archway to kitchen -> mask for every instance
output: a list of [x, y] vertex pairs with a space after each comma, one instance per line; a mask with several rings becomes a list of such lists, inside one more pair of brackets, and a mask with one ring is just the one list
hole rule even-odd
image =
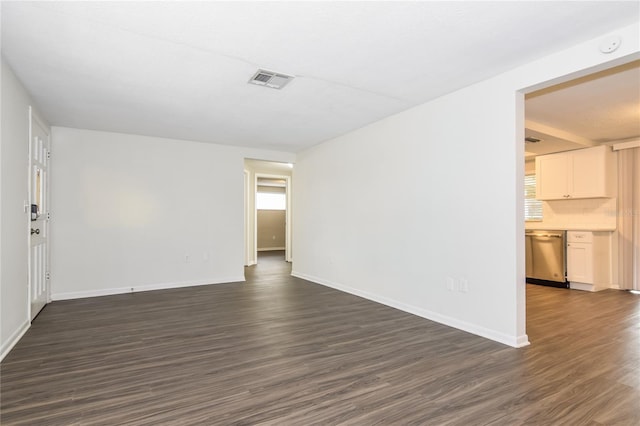
[[[610, 289], [631, 290], [637, 285], [638, 252], [627, 248], [638, 245], [637, 234], [635, 243], [625, 244], [633, 235], [632, 215], [625, 215], [624, 210], [634, 211], [634, 196], [637, 209], [639, 187], [632, 185], [639, 173], [640, 161], [624, 160], [640, 151], [639, 122], [640, 60], [614, 63], [538, 85], [532, 90], [524, 90], [524, 183], [525, 273], [528, 284], [527, 292], [540, 293], [538, 284], [564, 288], [558, 291], [593, 292]], [[540, 318], [530, 318], [527, 312], [526, 327]]]
[[251, 266], [257, 264], [260, 260], [292, 262], [291, 240], [292, 236], [291, 228], [291, 186], [293, 165], [289, 163], [281, 163], [250, 159], [245, 159], [244, 167], [245, 185], [245, 266]]

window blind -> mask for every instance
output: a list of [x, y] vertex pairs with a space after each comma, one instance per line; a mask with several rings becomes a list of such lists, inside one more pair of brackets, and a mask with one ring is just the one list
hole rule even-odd
[[540, 221], [543, 219], [542, 214], [542, 201], [536, 199], [536, 174], [525, 175], [525, 220], [530, 221]]
[[256, 192], [256, 210], [286, 210], [286, 193], [278, 193]]

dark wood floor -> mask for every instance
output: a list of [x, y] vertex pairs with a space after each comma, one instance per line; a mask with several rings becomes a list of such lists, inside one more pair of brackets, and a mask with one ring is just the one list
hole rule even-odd
[[29, 331], [1, 364], [1, 424], [6, 425], [130, 424], [135, 425], [337, 425], [557, 425], [640, 425], [640, 296], [612, 290], [591, 293], [534, 286], [527, 286], [528, 330], [532, 346], [515, 349], [312, 283], [289, 276], [289, 264], [267, 255], [258, 265], [247, 269], [247, 282], [55, 302], [46, 307]]

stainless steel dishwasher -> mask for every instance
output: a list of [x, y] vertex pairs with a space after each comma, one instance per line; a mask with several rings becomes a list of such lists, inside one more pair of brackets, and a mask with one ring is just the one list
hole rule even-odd
[[526, 272], [527, 282], [535, 284], [549, 285], [559, 287], [568, 288], [568, 284], [566, 278], [566, 231], [555, 230], [551, 231], [531, 230], [527, 230], [525, 234], [526, 252]]

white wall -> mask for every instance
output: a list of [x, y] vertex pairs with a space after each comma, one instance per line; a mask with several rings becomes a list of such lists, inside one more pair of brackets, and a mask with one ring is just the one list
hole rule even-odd
[[243, 281], [244, 214], [243, 161], [246, 156], [276, 161], [293, 161], [293, 154], [239, 148], [203, 143], [74, 129], [53, 127], [51, 224], [52, 256], [52, 298], [61, 299], [170, 287], [237, 281]]
[[[599, 40], [590, 41], [357, 130], [298, 154], [296, 166], [294, 193], [294, 245], [297, 250], [292, 274], [356, 294], [514, 346], [528, 344], [525, 327], [524, 218], [523, 214], [524, 136], [524, 92], [571, 79], [614, 64], [631, 60], [631, 54], [638, 58], [638, 24], [617, 31], [623, 38], [622, 48], [607, 56], [598, 51]], [[454, 288], [466, 279], [469, 291], [448, 290], [447, 279], [452, 277]]]
[[286, 226], [286, 210], [257, 210], [257, 216], [256, 220], [257, 226], [257, 251], [281, 250], [285, 250]]
[[29, 218], [24, 208], [28, 195], [28, 152], [29, 130], [29, 106], [33, 104], [32, 100], [21, 83], [2, 57], [1, 86], [1, 106], [0, 185], [0, 305], [1, 312], [0, 341], [0, 359], [2, 359], [29, 327], [28, 271], [28, 236]]
[[525, 160], [525, 175], [531, 174], [535, 174], [535, 159]]
[[536, 227], [543, 229], [552, 229], [550, 228], [563, 229], [586, 230], [599, 228], [612, 230], [616, 228], [617, 222], [617, 198], [604, 198], [602, 199], [587, 199], [565, 200], [543, 201], [542, 205], [543, 215], [543, 220], [536, 222], [527, 222], [527, 229], [536, 229]]

